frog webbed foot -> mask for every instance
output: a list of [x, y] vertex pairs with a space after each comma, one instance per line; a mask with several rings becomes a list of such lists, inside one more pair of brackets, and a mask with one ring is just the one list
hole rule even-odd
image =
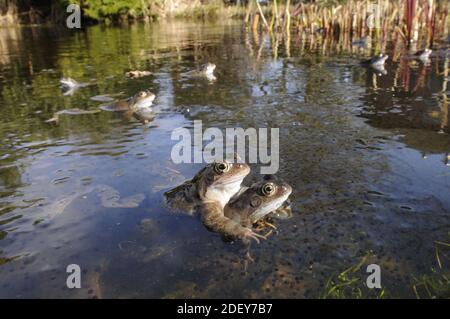
[[272, 228], [272, 230], [276, 230], [278, 228], [270, 222], [266, 220], [260, 220], [255, 223], [256, 228], [254, 228], [258, 231], [260, 231], [268, 227]]
[[260, 243], [260, 239], [267, 239], [267, 237], [263, 235], [261, 235], [255, 232], [252, 229], [246, 228], [245, 229], [241, 235], [241, 239], [245, 242], [250, 242], [251, 240], [255, 240], [258, 244]]

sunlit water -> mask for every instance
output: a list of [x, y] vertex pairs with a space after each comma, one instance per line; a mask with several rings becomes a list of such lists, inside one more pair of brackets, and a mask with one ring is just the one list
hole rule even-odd
[[[318, 297], [324, 290], [328, 279], [356, 264], [365, 256], [382, 268], [382, 284], [389, 297], [413, 297], [414, 279], [429, 273], [436, 264], [435, 241], [448, 241], [450, 228], [450, 197], [448, 75], [448, 59], [443, 48], [428, 65], [398, 58], [387, 63], [387, 75], [379, 76], [357, 64], [371, 52], [356, 49], [337, 51], [339, 46], [331, 44], [332, 52], [309, 48], [308, 39], [276, 42], [267, 35], [256, 35], [243, 31], [239, 23], [217, 25], [169, 24], [115, 28], [90, 27], [78, 32], [40, 28], [1, 30], [0, 87], [0, 297], [67, 297], [71, 298], [146, 297], [166, 298], [181, 297]], [[164, 206], [162, 193], [194, 175], [203, 165], [175, 164], [171, 161], [172, 131], [179, 127], [192, 128], [194, 120], [202, 120], [204, 127], [280, 127], [280, 176], [293, 186], [292, 203], [294, 215], [290, 220], [276, 221], [277, 231], [259, 245], [253, 244], [250, 249], [254, 262], [245, 266], [245, 247], [239, 243], [225, 243], [218, 235], [205, 230], [199, 219], [170, 212]], [[109, 113], [62, 117], [57, 125], [45, 123], [56, 111], [68, 108], [95, 109], [101, 104], [94, 96], [126, 97], [148, 87], [156, 94], [156, 119], [147, 125]], [[101, 201], [98, 189], [106, 186], [117, 190], [122, 198], [142, 194], [146, 197], [137, 208], [105, 208]], [[217, 64], [217, 80], [212, 82], [183, 75], [208, 60]], [[66, 267], [76, 263], [82, 268], [82, 289], [66, 288]], [[92, 84], [65, 96], [59, 85], [62, 75]], [[135, 69], [150, 70], [154, 75], [137, 79], [126, 79], [124, 72]], [[258, 178], [259, 166], [253, 165], [252, 178]], [[364, 266], [360, 271], [362, 278], [366, 276]]]

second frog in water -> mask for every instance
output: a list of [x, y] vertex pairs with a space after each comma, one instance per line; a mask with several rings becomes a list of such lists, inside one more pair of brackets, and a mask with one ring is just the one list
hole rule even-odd
[[[224, 212], [225, 216], [238, 222], [242, 225], [248, 227], [252, 227], [252, 225], [262, 220], [269, 215], [276, 217], [277, 214], [280, 214], [285, 211], [282, 209], [283, 205], [287, 202], [288, 198], [292, 192], [292, 187], [288, 184], [276, 178], [272, 175], [266, 175], [262, 180], [253, 184], [249, 187], [242, 187], [239, 193], [235, 195], [225, 207]], [[281, 213], [277, 213], [279, 209]]]

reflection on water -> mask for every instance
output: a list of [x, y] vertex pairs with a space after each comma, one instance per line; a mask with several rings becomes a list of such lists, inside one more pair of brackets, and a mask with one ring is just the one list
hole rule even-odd
[[[74, 33], [43, 28], [1, 30], [0, 89], [0, 297], [317, 297], [330, 276], [345, 269], [370, 253], [370, 261], [382, 266], [385, 289], [392, 297], [412, 297], [413, 277], [428, 273], [434, 264], [434, 240], [447, 240], [450, 206], [448, 72], [448, 48], [437, 46], [429, 64], [403, 58], [398, 43], [386, 42], [367, 45], [352, 45], [351, 39], [278, 38], [244, 32], [238, 24], [198, 25], [176, 23], [122, 28], [93, 27]], [[170, 159], [172, 129], [179, 127], [191, 127], [196, 119], [204, 120], [203, 127], [280, 127], [280, 176], [293, 186], [292, 203], [294, 218], [277, 223], [278, 232], [262, 243], [251, 247], [254, 262], [244, 269], [244, 246], [224, 242], [215, 234], [208, 232], [197, 219], [169, 212], [163, 205], [163, 192], [193, 176], [202, 165], [175, 165]], [[56, 126], [44, 122], [61, 109], [95, 109], [107, 100], [129, 97], [144, 88], [154, 91], [156, 119], [144, 126], [135, 119], [105, 112], [62, 117]], [[375, 50], [383, 50], [390, 54], [385, 76], [357, 64]], [[65, 288], [65, 266], [73, 263], [81, 265], [83, 288], [75, 291]], [[215, 82], [184, 75], [206, 61], [217, 63]], [[63, 75], [90, 84], [65, 97], [58, 82]], [[133, 80], [124, 76], [129, 70], [149, 70], [151, 75]]]

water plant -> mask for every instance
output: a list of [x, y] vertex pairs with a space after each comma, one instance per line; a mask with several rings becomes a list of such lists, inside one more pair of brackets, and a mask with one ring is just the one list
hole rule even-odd
[[[449, 28], [448, 10], [449, 5], [448, 1], [428, 0], [417, 0], [395, 1], [379, 0], [375, 1], [363, 0], [331, 1], [317, 1], [305, 2], [285, 0], [272, 1], [271, 5], [263, 10], [257, 0], [252, 0], [258, 5], [250, 7], [252, 11], [244, 22], [252, 24], [255, 30], [257, 23], [270, 32], [285, 32], [296, 31], [301, 34], [320, 34], [334, 37], [346, 34], [351, 38], [361, 38], [367, 36], [379, 39], [384, 37], [390, 39], [396, 32], [408, 43], [415, 41], [424, 42], [431, 46], [435, 38], [448, 36]], [[269, 17], [270, 24], [265, 23]]]
[[354, 299], [363, 299], [370, 298], [381, 299], [386, 297], [384, 289], [368, 289], [364, 284], [366, 280], [367, 274], [362, 275], [362, 266], [366, 265], [371, 254], [368, 253], [356, 264], [336, 275], [331, 276], [328, 280], [322, 293], [320, 294], [319, 298], [324, 299], [345, 299], [349, 298]]
[[448, 270], [448, 264], [444, 264], [444, 260], [448, 263], [449, 260], [450, 242], [435, 241], [435, 255], [437, 267], [433, 267], [430, 274], [423, 275], [418, 278], [414, 277], [415, 282], [412, 287], [414, 294], [417, 299], [427, 298], [432, 299], [441, 298], [450, 299], [450, 273]]

